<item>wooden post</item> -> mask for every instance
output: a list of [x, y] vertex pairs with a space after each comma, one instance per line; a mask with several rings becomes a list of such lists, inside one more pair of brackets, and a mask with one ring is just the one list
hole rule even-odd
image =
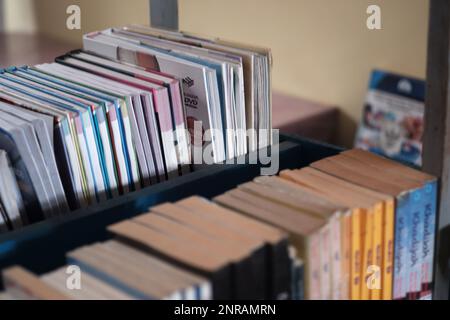
[[152, 27], [162, 28], [172, 30], [178, 30], [179, 27], [178, 22], [178, 0], [149, 0], [150, 8], [150, 22]]
[[449, 79], [450, 65], [449, 61], [450, 29], [450, 0], [430, 0], [428, 40], [427, 75], [427, 87], [425, 109], [425, 129], [423, 139], [423, 170], [440, 178], [440, 192], [438, 196], [438, 211], [436, 231], [437, 235], [435, 251], [435, 260], [434, 299], [449, 299], [450, 219], [450, 87]]

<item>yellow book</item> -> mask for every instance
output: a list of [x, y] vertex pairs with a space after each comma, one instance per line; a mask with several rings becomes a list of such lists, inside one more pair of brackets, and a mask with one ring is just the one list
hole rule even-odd
[[368, 272], [369, 268], [373, 263], [373, 249], [372, 245], [373, 235], [374, 210], [375, 209], [371, 208], [366, 211], [365, 219], [361, 227], [361, 240], [362, 248], [361, 250], [362, 254], [361, 275], [361, 279], [360, 286], [361, 293], [360, 300], [370, 300], [370, 284], [368, 283], [370, 275]]
[[381, 202], [376, 205], [374, 209], [373, 230], [372, 253], [373, 260], [372, 264], [376, 266], [376, 270], [373, 270], [374, 274], [371, 276], [378, 278], [374, 280], [376, 281], [375, 286], [372, 287], [370, 291], [370, 300], [380, 300], [382, 293], [383, 287], [382, 283], [383, 267], [383, 232], [384, 228], [383, 219], [385, 207], [385, 202]]
[[382, 300], [392, 300], [393, 282], [393, 271], [394, 249], [394, 232], [395, 206], [394, 199], [390, 198], [392, 199], [385, 201], [385, 208], [383, 218], [383, 250], [382, 257]]
[[352, 300], [359, 300], [360, 298], [361, 269], [361, 225], [365, 215], [365, 210], [357, 208], [353, 210], [351, 217], [351, 254], [350, 259], [351, 263], [350, 268], [350, 276], [351, 280], [350, 291], [350, 295]]

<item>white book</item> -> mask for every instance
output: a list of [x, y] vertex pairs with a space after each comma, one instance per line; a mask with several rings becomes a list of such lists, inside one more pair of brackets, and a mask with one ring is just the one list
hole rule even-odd
[[[143, 157], [143, 150], [136, 122], [135, 115], [132, 108], [132, 97], [117, 88], [118, 84], [114, 82], [85, 72], [54, 63], [50, 64], [36, 66], [45, 71], [55, 72], [67, 78], [73, 79], [80, 83], [84, 84], [90, 87], [97, 88], [110, 92], [114, 91], [117, 95], [125, 99], [118, 99], [118, 111], [122, 119], [122, 123], [124, 134], [121, 138], [121, 146], [126, 148], [126, 154], [121, 153], [123, 157], [129, 157], [128, 165], [130, 169], [122, 168], [121, 173], [123, 188], [125, 193], [129, 192], [129, 187], [132, 183], [135, 189], [140, 189], [140, 175], [138, 158], [140, 160], [140, 164], [145, 171], [145, 161]], [[123, 173], [131, 170], [129, 184], [125, 184], [125, 180], [128, 180]], [[120, 127], [114, 128], [114, 135], [117, 136], [122, 131]], [[119, 150], [125, 149], [116, 149], [116, 154], [120, 154]], [[135, 152], [139, 151], [139, 158]]]
[[[19, 106], [15, 106], [4, 103], [0, 103], [0, 110], [7, 113], [15, 116], [29, 123], [34, 127], [44, 159], [46, 167], [49, 173], [56, 195], [56, 199], [61, 213], [65, 213], [69, 211], [69, 208], [62, 183], [57, 166], [53, 145], [53, 118], [49, 116], [28, 110]], [[51, 126], [49, 129], [49, 123]]]
[[[173, 130], [170, 109], [168, 90], [162, 86], [126, 75], [101, 67], [72, 58], [67, 58], [63, 61], [71, 66], [79, 67], [88, 70], [119, 82], [118, 85], [127, 84], [124, 88], [138, 90], [141, 96], [148, 94], [152, 95], [155, 102], [159, 120], [162, 140], [166, 165], [167, 173], [169, 177], [179, 176], [177, 172], [178, 168], [177, 154], [175, 144], [175, 138]], [[141, 131], [141, 136], [144, 146], [144, 151], [146, 150], [145, 145], [148, 145], [147, 149], [149, 153], [146, 157], [152, 164], [153, 175], [155, 173], [155, 169], [149, 141], [150, 140], [144, 122], [139, 127]], [[138, 98], [134, 96], [133, 100], [137, 109], [141, 110], [141, 104]], [[143, 116], [142, 118], [137, 120], [143, 120]]]
[[[212, 128], [217, 128], [211, 125], [211, 121], [218, 118], [220, 114], [220, 101], [218, 92], [217, 79], [215, 70], [203, 66], [183, 59], [178, 58], [144, 47], [119, 39], [114, 38], [100, 33], [93, 33], [84, 36], [83, 41], [84, 49], [108, 58], [167, 73], [175, 76], [189, 83], [189, 85], [184, 87], [185, 102], [188, 125], [197, 121], [202, 121], [202, 131], [208, 130]], [[225, 160], [225, 153], [223, 141], [223, 135], [212, 138], [214, 158], [214, 162], [219, 162]], [[193, 136], [203, 137], [203, 132], [193, 132]], [[153, 60], [152, 65], [146, 65], [146, 62]], [[219, 132], [223, 132], [221, 126]]]
[[67, 104], [76, 110], [81, 114], [83, 135], [82, 140], [85, 139], [86, 142], [81, 144], [80, 147], [83, 153], [88, 155], [87, 161], [90, 165], [91, 171], [90, 169], [87, 173], [89, 177], [87, 178], [93, 181], [95, 199], [101, 201], [106, 200], [106, 183], [103, 177], [103, 168], [99, 154], [98, 142], [95, 132], [95, 125], [92, 118], [91, 106], [89, 102], [80, 98], [74, 99], [74, 97], [65, 93], [49, 87], [18, 76], [14, 74], [6, 73], [3, 75], [12, 80], [18, 81], [25, 85], [31, 86], [32, 88], [43, 92], [51, 97], [55, 98], [64, 103]]
[[122, 141], [124, 139], [121, 135], [118, 122], [117, 111], [116, 105], [118, 105], [117, 98], [88, 88], [70, 80], [61, 78], [60, 74], [46, 70], [47, 65], [41, 65], [36, 68], [31, 68], [27, 69], [27, 75], [32, 75], [44, 79], [58, 87], [67, 88], [93, 98], [104, 99], [105, 103], [105, 112], [97, 112], [97, 116], [99, 124], [99, 130], [102, 141], [111, 192], [113, 197], [118, 196], [118, 185], [127, 185], [129, 184], [124, 154], [121, 152], [115, 155], [112, 149], [119, 150], [123, 150]]
[[[76, 139], [70, 127], [70, 116], [69, 112], [64, 112], [48, 103], [44, 103], [36, 97], [32, 97], [23, 93], [16, 88], [6, 86], [0, 83], [0, 97], [8, 101], [13, 102], [31, 110], [53, 117], [55, 125], [54, 145], [60, 147], [55, 156], [60, 158], [62, 162], [67, 164], [66, 176], [62, 177], [69, 191], [73, 193], [73, 201], [74, 207], [80, 206], [84, 207], [87, 203], [84, 196], [84, 191], [82, 179], [81, 166], [79, 159], [76, 153], [74, 144]], [[69, 155], [69, 150], [74, 150], [73, 154]]]
[[6, 226], [6, 221], [8, 219], [13, 229], [17, 229], [23, 226], [27, 221], [23, 200], [12, 168], [6, 151], [0, 149], [0, 204], [6, 216], [1, 215], [5, 220], [1, 221], [0, 222], [3, 226]]
[[[104, 66], [111, 69], [133, 75], [139, 78], [150, 82], [155, 81], [162, 82], [170, 89], [172, 118], [173, 116], [175, 128], [172, 129], [176, 132], [178, 163], [183, 166], [187, 166], [191, 163], [190, 144], [190, 137], [187, 132], [186, 116], [184, 109], [184, 99], [181, 86], [179, 81], [173, 77], [158, 72], [147, 70], [137, 66], [133, 66], [106, 59], [84, 52], [80, 52], [69, 55], [72, 57]], [[150, 116], [154, 119], [147, 119], [148, 130], [154, 146], [160, 146], [159, 137], [151, 127], [155, 121], [153, 109], [153, 101], [149, 100], [143, 105], [148, 107], [146, 117]], [[160, 148], [154, 148], [156, 166], [160, 172], [163, 162]]]
[[92, 126], [87, 122], [87, 118], [85, 112], [87, 110], [82, 110], [77, 106], [66, 101], [27, 86], [22, 85], [11, 81], [8, 79], [1, 78], [2, 83], [7, 83], [25, 92], [29, 95], [32, 95], [64, 112], [68, 115], [71, 134], [74, 139], [75, 148], [71, 153], [71, 162], [77, 162], [76, 158], [80, 158], [79, 162], [80, 166], [79, 172], [81, 172], [82, 178], [82, 184], [84, 191], [84, 196], [87, 203], [91, 203], [96, 202], [96, 196], [95, 192], [96, 188], [93, 176], [94, 174], [89, 153], [84, 128], [88, 130], [92, 130]]
[[[3, 134], [0, 144], [0, 148], [4, 148], [11, 156], [16, 161], [15, 157], [18, 157], [23, 163], [25, 167], [26, 173], [30, 178], [32, 185], [27, 188], [34, 188], [35, 196], [45, 217], [51, 217], [54, 213], [54, 206], [47, 192], [49, 183], [48, 177], [45, 177], [46, 173], [42, 155], [39, 150], [36, 150], [37, 144], [37, 138], [31, 134], [32, 128], [30, 125], [22, 124], [21, 125], [13, 124], [3, 119], [2, 114], [0, 114], [0, 128]], [[35, 145], [30, 149], [30, 144]], [[7, 140], [9, 136], [10, 141]], [[19, 169], [22, 173], [24, 171]]]

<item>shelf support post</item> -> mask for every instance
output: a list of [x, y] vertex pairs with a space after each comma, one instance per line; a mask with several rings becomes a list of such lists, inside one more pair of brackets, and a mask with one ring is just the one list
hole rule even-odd
[[152, 27], [173, 30], [179, 30], [178, 19], [178, 0], [149, 0], [150, 14], [150, 22]]
[[450, 0], [430, 0], [429, 18], [426, 93], [423, 144], [423, 170], [438, 177], [440, 186], [438, 195], [436, 229], [435, 265], [433, 299], [449, 299], [449, 293], [450, 225], [450, 85], [449, 81], [450, 69], [449, 57], [450, 51]]

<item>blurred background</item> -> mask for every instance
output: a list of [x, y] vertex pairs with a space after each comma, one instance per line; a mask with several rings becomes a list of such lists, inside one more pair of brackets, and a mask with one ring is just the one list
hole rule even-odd
[[[179, 24], [181, 30], [210, 35], [272, 48], [273, 57], [274, 127], [283, 127], [316, 138], [348, 147], [352, 146], [356, 129], [361, 116], [371, 71], [376, 68], [424, 79], [426, 70], [426, 51], [429, 2], [424, 0], [227, 0], [179, 0]], [[82, 34], [104, 28], [132, 23], [149, 24], [149, 0], [0, 0], [0, 65], [4, 67], [16, 64], [31, 64], [51, 60], [57, 55], [81, 47]], [[68, 30], [66, 26], [66, 8], [73, 3], [81, 7], [81, 30]], [[367, 15], [366, 10], [372, 3], [381, 7], [382, 30], [369, 30], [366, 26]]]

